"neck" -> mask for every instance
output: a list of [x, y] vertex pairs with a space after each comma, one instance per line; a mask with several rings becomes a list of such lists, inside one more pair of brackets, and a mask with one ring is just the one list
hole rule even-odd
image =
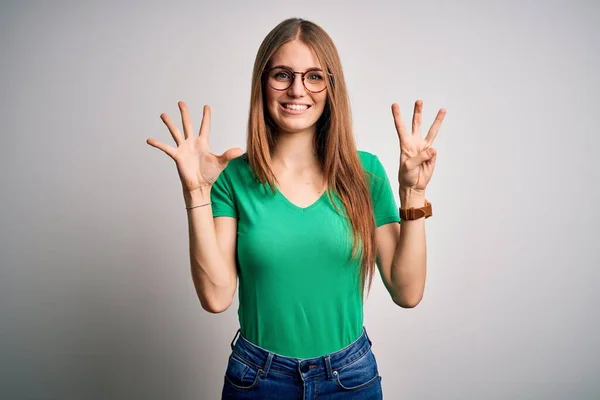
[[320, 169], [320, 163], [316, 154], [316, 150], [314, 144], [314, 139], [315, 131], [309, 132], [285, 133], [278, 133], [275, 148], [272, 154], [272, 161], [274, 166], [278, 168], [280, 167], [286, 170], [292, 170], [299, 171], [309, 169]]

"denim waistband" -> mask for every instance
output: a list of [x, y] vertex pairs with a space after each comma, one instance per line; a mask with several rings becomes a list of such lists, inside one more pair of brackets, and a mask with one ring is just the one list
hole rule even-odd
[[256, 345], [247, 340], [241, 333], [239, 328], [231, 344], [232, 350], [232, 355], [242, 359], [247, 363], [254, 365], [259, 370], [259, 374], [266, 377], [270, 370], [289, 375], [296, 375], [300, 374], [303, 378], [325, 374], [329, 380], [334, 376], [333, 371], [338, 370], [360, 358], [370, 351], [372, 343], [368, 336], [364, 326], [361, 335], [353, 342], [341, 350], [318, 357], [305, 359], [288, 357], [271, 352]]

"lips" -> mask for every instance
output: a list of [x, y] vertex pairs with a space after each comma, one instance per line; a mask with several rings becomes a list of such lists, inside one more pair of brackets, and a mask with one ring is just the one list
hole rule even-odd
[[310, 108], [310, 105], [305, 104], [289, 103], [282, 103], [283, 107], [287, 109], [299, 111], [302, 111], [307, 109]]
[[300, 115], [304, 113], [310, 108], [311, 108], [311, 105], [306, 104], [290, 103], [280, 103], [280, 108], [284, 114], [291, 115]]

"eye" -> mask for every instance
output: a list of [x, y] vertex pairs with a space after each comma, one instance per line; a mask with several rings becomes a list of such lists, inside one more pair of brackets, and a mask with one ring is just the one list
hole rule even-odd
[[308, 73], [307, 72], [306, 79], [312, 82], [317, 82], [323, 80], [323, 76], [321, 72], [316, 71], [312, 71]]
[[274, 70], [272, 76], [272, 77], [276, 79], [276, 80], [285, 81], [292, 79], [292, 75], [289, 71], [280, 69], [278, 70]]

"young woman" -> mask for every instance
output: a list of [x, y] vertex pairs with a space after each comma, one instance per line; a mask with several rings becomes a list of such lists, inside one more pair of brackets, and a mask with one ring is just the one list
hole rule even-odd
[[348, 97], [340, 60], [333, 42], [321, 27], [301, 19], [289, 19], [276, 26], [261, 43], [254, 65], [246, 153], [239, 149], [230, 149], [218, 157], [209, 150], [210, 108], [205, 106], [199, 135], [195, 137], [186, 104], [179, 102], [184, 136], [166, 114], [161, 115], [178, 147], [174, 148], [150, 138], [147, 143], [167, 153], [176, 163], [188, 212], [191, 266], [194, 284], [203, 309], [216, 314], [229, 308], [239, 280], [239, 329], [233, 340], [222, 393], [223, 399], [382, 399], [381, 381], [369, 338], [363, 326], [363, 294], [369, 290], [376, 264], [393, 301], [401, 307], [416, 307], [423, 295], [426, 272], [426, 248], [424, 219], [431, 214], [431, 205], [425, 200], [425, 190], [435, 166], [436, 152], [431, 146], [446, 112], [440, 110], [425, 139], [420, 137], [422, 101], [415, 104], [411, 135], [404, 125], [397, 104], [391, 106], [400, 144], [399, 196], [401, 201], [402, 229], [399, 214], [385, 170], [376, 156], [356, 149], [352, 131]]

